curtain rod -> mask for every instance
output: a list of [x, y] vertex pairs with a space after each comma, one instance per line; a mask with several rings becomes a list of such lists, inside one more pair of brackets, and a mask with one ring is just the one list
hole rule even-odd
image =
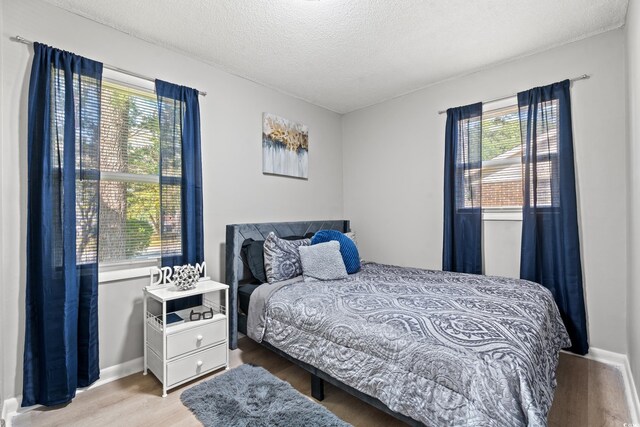
[[[483, 101], [483, 103], [490, 103], [505, 100], [518, 95], [516, 94], [512, 95], [510, 95], [497, 98], [486, 101]], [[584, 74], [577, 77], [571, 78], [570, 81], [572, 82], [587, 79], [591, 78], [589, 74]], [[448, 111], [444, 110], [440, 110], [437, 114], [444, 114]]]
[[[110, 70], [122, 73], [127, 75], [145, 80], [152, 82], [155, 82], [155, 79], [135, 72], [130, 71], [114, 66], [107, 64], [103, 64], [103, 67]], [[22, 37], [18, 35], [9, 38], [13, 41], [28, 45], [33, 45], [33, 42]], [[207, 92], [201, 91], [198, 90], [199, 95], [203, 96], [207, 96]]]

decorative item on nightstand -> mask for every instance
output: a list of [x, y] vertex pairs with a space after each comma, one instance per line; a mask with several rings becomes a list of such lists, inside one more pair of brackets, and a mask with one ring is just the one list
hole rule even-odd
[[186, 290], [194, 288], [199, 280], [200, 276], [195, 266], [188, 264], [187, 265], [179, 266], [174, 267], [174, 271], [172, 279], [174, 283], [178, 290]]
[[[162, 382], [162, 396], [167, 396], [167, 390], [206, 374], [229, 366], [228, 345], [228, 285], [213, 281], [207, 277], [198, 279], [201, 273], [206, 276], [206, 268], [204, 264], [194, 266], [183, 266], [172, 269], [168, 267], [150, 269], [150, 285], [143, 288], [144, 336], [144, 374], [149, 370]], [[202, 295], [201, 305], [173, 312], [167, 312], [167, 302], [197, 295]], [[183, 273], [186, 280], [178, 279]], [[175, 269], [177, 274], [172, 274]], [[197, 287], [192, 286], [197, 282]]]
[[162, 287], [170, 285], [175, 285], [178, 290], [185, 290], [194, 288], [198, 281], [211, 280], [207, 275], [206, 262], [203, 261], [201, 264], [196, 263], [195, 266], [188, 264], [182, 266], [166, 267], [150, 267], [150, 284], [147, 288]]

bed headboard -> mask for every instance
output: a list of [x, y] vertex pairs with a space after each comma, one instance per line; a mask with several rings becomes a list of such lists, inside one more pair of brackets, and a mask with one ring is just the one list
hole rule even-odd
[[227, 312], [229, 319], [229, 345], [231, 349], [237, 348], [238, 330], [238, 285], [252, 278], [251, 274], [242, 259], [241, 254], [242, 244], [246, 239], [263, 240], [272, 232], [281, 237], [294, 236], [302, 236], [322, 230], [328, 229], [346, 232], [350, 231], [350, 222], [346, 220], [327, 220], [323, 221], [309, 221], [265, 223], [234, 224], [226, 226], [226, 283], [229, 287], [229, 305]]

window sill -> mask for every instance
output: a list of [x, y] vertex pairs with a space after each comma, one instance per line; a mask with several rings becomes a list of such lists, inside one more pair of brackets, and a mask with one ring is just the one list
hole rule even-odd
[[489, 210], [485, 210], [482, 214], [482, 221], [522, 221], [522, 211], [520, 210], [509, 211]]
[[150, 269], [158, 266], [160, 260], [154, 259], [151, 260], [137, 261], [119, 264], [107, 264], [101, 267], [98, 276], [98, 280], [99, 284], [104, 284], [112, 282], [131, 280], [150, 276]]
[[98, 276], [98, 280], [99, 284], [103, 284], [112, 282], [121, 281], [139, 278], [144, 277], [149, 277], [150, 273], [150, 267], [142, 267], [138, 268], [125, 269], [112, 271], [99, 272]]

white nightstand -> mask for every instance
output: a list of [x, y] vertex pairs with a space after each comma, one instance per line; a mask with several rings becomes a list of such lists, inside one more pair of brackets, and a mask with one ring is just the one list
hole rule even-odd
[[[166, 396], [169, 389], [221, 368], [229, 368], [228, 339], [228, 320], [226, 307], [228, 307], [228, 286], [211, 280], [201, 280], [193, 290], [179, 291], [174, 285], [144, 288], [144, 375], [149, 368], [163, 384], [162, 397]], [[174, 312], [185, 321], [166, 325], [168, 301], [196, 295], [202, 295], [202, 305]], [[189, 321], [191, 310], [202, 312], [213, 308], [213, 318]]]

